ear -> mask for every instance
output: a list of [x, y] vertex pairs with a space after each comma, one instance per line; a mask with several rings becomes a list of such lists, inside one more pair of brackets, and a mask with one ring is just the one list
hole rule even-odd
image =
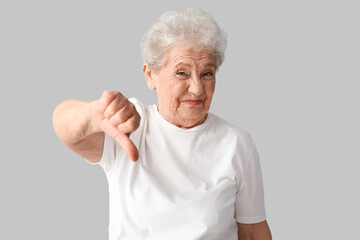
[[143, 70], [147, 84], [147, 85], [150, 90], [154, 90], [156, 87], [155, 81], [153, 77], [153, 73], [151, 69], [149, 68], [148, 64], [145, 63], [143, 66], [142, 70]]

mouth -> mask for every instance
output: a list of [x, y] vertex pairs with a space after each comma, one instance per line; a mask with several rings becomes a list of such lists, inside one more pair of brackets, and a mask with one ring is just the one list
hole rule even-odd
[[191, 105], [199, 105], [203, 103], [203, 100], [197, 100], [188, 99], [181, 101], [181, 102]]

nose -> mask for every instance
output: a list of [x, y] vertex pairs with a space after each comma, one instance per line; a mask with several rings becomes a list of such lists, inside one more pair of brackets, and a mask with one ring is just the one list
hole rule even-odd
[[194, 78], [190, 79], [190, 84], [188, 90], [188, 91], [196, 96], [201, 96], [204, 90], [203, 81], [198, 77], [192, 77]]

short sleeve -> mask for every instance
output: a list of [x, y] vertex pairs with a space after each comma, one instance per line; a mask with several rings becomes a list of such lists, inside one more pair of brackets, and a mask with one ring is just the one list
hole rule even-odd
[[256, 148], [253, 142], [251, 142], [251, 149], [247, 162], [243, 165], [244, 167], [243, 175], [240, 182], [238, 186], [235, 202], [235, 218], [237, 222], [242, 223], [249, 224], [261, 222], [265, 220], [266, 218], [264, 202], [264, 194], [262, 176], [258, 153]]
[[117, 144], [111, 137], [106, 134], [105, 135], [104, 140], [104, 144], [102, 156], [99, 162], [98, 163], [104, 170], [105, 172], [109, 172], [113, 165], [116, 158], [116, 144]]

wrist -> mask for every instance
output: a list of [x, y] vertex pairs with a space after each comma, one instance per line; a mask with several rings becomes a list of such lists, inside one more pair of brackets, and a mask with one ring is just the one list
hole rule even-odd
[[102, 132], [102, 130], [100, 126], [99, 121], [97, 118], [95, 113], [96, 101], [93, 101], [89, 102], [84, 106], [83, 113], [86, 117], [86, 126], [83, 134], [85, 138], [95, 133]]

